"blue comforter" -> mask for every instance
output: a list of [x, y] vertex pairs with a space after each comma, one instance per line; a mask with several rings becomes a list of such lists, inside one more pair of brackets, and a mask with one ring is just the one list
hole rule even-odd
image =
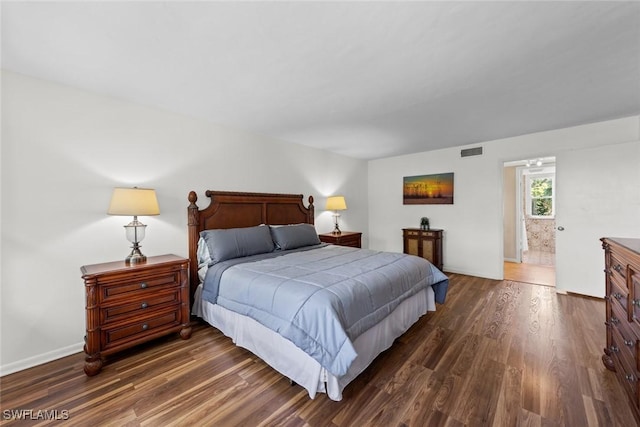
[[319, 245], [310, 250], [275, 252], [221, 262], [208, 268], [203, 287], [203, 299], [252, 318], [290, 340], [336, 376], [344, 375], [357, 355], [352, 344], [359, 335], [389, 315], [400, 303], [428, 286], [434, 286], [437, 302], [443, 304], [449, 280], [441, 271], [424, 259], [415, 256], [330, 245]]

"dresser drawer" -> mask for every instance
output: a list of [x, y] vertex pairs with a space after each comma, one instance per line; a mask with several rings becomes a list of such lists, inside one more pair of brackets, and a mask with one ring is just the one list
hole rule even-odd
[[612, 338], [612, 345], [611, 349], [616, 369], [616, 374], [618, 377], [620, 382], [627, 390], [632, 397], [635, 405], [640, 405], [640, 380], [638, 374], [638, 370], [634, 367], [634, 363], [631, 359], [632, 354], [624, 348], [624, 346], [619, 335], [614, 331]]
[[116, 305], [105, 305], [100, 308], [101, 324], [106, 324], [129, 318], [136, 317], [160, 309], [174, 306], [180, 303], [180, 289], [176, 288], [167, 292], [156, 293], [143, 295], [145, 298], [134, 301], [121, 302]]
[[611, 263], [609, 267], [611, 274], [612, 279], [617, 281], [619, 283], [623, 284], [624, 287], [627, 288], [626, 282], [627, 272], [627, 262], [620, 255], [616, 253], [611, 253]]
[[628, 313], [629, 295], [627, 291], [626, 286], [622, 287], [618, 280], [611, 280], [611, 293], [609, 297], [613, 305], [617, 305], [622, 309], [624, 314], [622, 318], [630, 320]]
[[[627, 364], [632, 367], [640, 373], [640, 338], [633, 331], [633, 324], [623, 319], [618, 322], [611, 321], [611, 325], [612, 337], [617, 344], [618, 351], [623, 357], [627, 359]], [[613, 317], [617, 319], [623, 317], [623, 312], [615, 304], [612, 308]], [[616, 352], [612, 349], [609, 350]]]
[[619, 304], [615, 304], [611, 303], [611, 314], [607, 321], [608, 324], [612, 325], [612, 327], [616, 329], [622, 327], [621, 325], [624, 323], [628, 323], [628, 320], [626, 318], [626, 311], [621, 308]]
[[630, 294], [631, 301], [629, 301], [629, 305], [631, 314], [631, 320], [635, 321], [636, 327], [640, 327], [640, 271], [634, 269], [633, 265], [629, 270], [630, 278], [629, 277], [630, 289]]
[[361, 248], [361, 240], [362, 232], [355, 232], [345, 231], [340, 234], [329, 233], [319, 234], [319, 238], [321, 242], [326, 243], [337, 245], [357, 248]]
[[108, 303], [112, 301], [123, 300], [129, 300], [132, 298], [143, 298], [147, 295], [151, 295], [161, 290], [180, 286], [180, 279], [179, 272], [168, 271], [162, 274], [155, 274], [141, 275], [133, 279], [124, 279], [110, 280], [107, 278], [102, 280], [98, 280], [98, 284], [100, 291], [100, 303]]
[[133, 322], [115, 327], [102, 329], [103, 339], [103, 350], [107, 350], [112, 347], [119, 345], [129, 340], [134, 340], [141, 336], [146, 336], [180, 324], [180, 314], [177, 306], [176, 308], [168, 311], [162, 312], [150, 317], [141, 319], [137, 319]]

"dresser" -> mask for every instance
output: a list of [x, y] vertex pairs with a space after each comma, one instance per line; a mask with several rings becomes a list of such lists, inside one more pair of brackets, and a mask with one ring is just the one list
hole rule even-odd
[[125, 264], [124, 260], [113, 262], [82, 266], [81, 270], [86, 292], [86, 330], [84, 350], [86, 354], [84, 370], [89, 377], [101, 372], [104, 357], [147, 341], [178, 331], [183, 339], [188, 339], [191, 334], [189, 309], [188, 260], [174, 255], [147, 257], [147, 262], [142, 264]]
[[616, 373], [617, 378], [627, 392], [632, 403], [638, 425], [640, 425], [640, 252], [640, 239], [610, 238], [601, 238], [602, 244], [605, 252], [606, 302], [606, 346], [602, 359], [605, 366]]
[[426, 259], [436, 266], [439, 270], [443, 270], [442, 245], [443, 230], [439, 229], [435, 229], [423, 230], [419, 228], [405, 228], [403, 231], [403, 252], [407, 254], [415, 255]]
[[340, 234], [328, 233], [323, 234], [319, 234], [320, 241], [324, 243], [328, 243], [343, 246], [353, 247], [357, 248], [361, 248], [361, 240], [362, 232], [357, 232], [344, 231]]

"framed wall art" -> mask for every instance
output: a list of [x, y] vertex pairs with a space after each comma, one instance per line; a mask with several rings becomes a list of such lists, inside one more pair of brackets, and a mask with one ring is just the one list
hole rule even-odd
[[403, 177], [403, 204], [453, 204], [454, 188], [454, 173], [437, 174]]

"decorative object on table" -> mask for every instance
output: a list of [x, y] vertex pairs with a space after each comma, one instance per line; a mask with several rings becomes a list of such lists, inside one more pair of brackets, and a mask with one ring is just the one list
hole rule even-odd
[[425, 230], [425, 231], [430, 229], [429, 219], [426, 217], [422, 217], [421, 219], [420, 226], [421, 230]]
[[151, 189], [132, 187], [134, 188], [114, 188], [109, 208], [107, 213], [110, 215], [118, 215], [133, 216], [133, 220], [128, 224], [124, 226], [126, 231], [126, 237], [132, 244], [132, 250], [125, 260], [126, 264], [136, 264], [146, 262], [146, 256], [141, 253], [140, 248], [140, 242], [144, 239], [146, 226], [138, 220], [137, 216], [146, 216], [159, 215], [160, 213], [155, 190]]
[[335, 226], [333, 232], [335, 234], [341, 234], [341, 231], [339, 227], [338, 221], [339, 215], [340, 217], [339, 211], [348, 209], [346, 203], [344, 196], [332, 196], [327, 198], [326, 210], [334, 210], [334, 222]]
[[454, 186], [454, 173], [444, 173], [440, 174], [403, 177], [403, 204], [453, 204]]

